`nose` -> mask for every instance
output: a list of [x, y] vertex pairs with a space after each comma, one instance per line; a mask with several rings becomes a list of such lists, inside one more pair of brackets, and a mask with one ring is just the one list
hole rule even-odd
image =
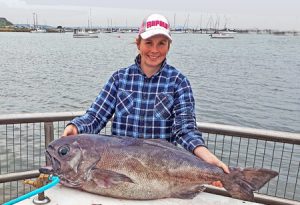
[[155, 53], [159, 52], [158, 45], [153, 45], [151, 48], [151, 52]]

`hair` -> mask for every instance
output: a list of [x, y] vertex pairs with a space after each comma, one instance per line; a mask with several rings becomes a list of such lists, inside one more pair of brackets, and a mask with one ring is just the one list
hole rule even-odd
[[[142, 38], [139, 34], [138, 36], [135, 40], [137, 41], [135, 41], [136, 45], [139, 45], [142, 39]], [[171, 40], [168, 39], [168, 48], [170, 48]]]

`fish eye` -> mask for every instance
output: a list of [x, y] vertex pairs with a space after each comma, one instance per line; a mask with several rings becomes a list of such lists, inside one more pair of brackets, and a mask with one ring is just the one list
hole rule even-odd
[[58, 149], [58, 153], [60, 156], [64, 156], [67, 155], [70, 150], [71, 149], [67, 146], [63, 146]]

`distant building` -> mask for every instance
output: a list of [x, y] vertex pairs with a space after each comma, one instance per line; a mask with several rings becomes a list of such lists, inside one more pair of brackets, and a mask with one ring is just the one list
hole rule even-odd
[[1, 17], [0, 18], [0, 27], [9, 27], [14, 25], [5, 18]]

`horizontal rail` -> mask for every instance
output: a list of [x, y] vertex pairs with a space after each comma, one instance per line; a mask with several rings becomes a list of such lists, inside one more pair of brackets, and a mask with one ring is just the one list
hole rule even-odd
[[252, 128], [243, 127], [227, 125], [224, 125], [212, 123], [197, 123], [197, 127], [198, 127], [200, 131], [213, 134], [217, 134], [242, 137], [254, 139], [267, 140], [279, 142], [295, 144], [300, 145], [300, 133], [281, 132], [279, 131], [268, 130]]
[[14, 173], [2, 174], [0, 176], [0, 183], [3, 183], [8, 182], [21, 180], [33, 178], [37, 178], [40, 175], [39, 170], [33, 170], [31, 171], [18, 172]]
[[[199, 123], [198, 121], [197, 126], [200, 131], [208, 133], [235, 136], [241, 137], [275, 141], [300, 145], [300, 133], [296, 133], [284, 132], [269, 130], [243, 127], [217, 124], [213, 123]], [[0, 115], [0, 125], [7, 124], [27, 123], [42, 122], [46, 122], [61, 121], [70, 120], [77, 116], [81, 116], [86, 112], [82, 111], [78, 111], [76, 112], [68, 112], [46, 113], [36, 113], [14, 114]]]
[[48, 122], [59, 121], [70, 120], [77, 116], [80, 116], [84, 114], [84, 112], [83, 111], [79, 111], [77, 112], [68, 112], [48, 113], [32, 113], [16, 114], [12, 114], [0, 115], [0, 125], [7, 124], [27, 123], [42, 122]]

